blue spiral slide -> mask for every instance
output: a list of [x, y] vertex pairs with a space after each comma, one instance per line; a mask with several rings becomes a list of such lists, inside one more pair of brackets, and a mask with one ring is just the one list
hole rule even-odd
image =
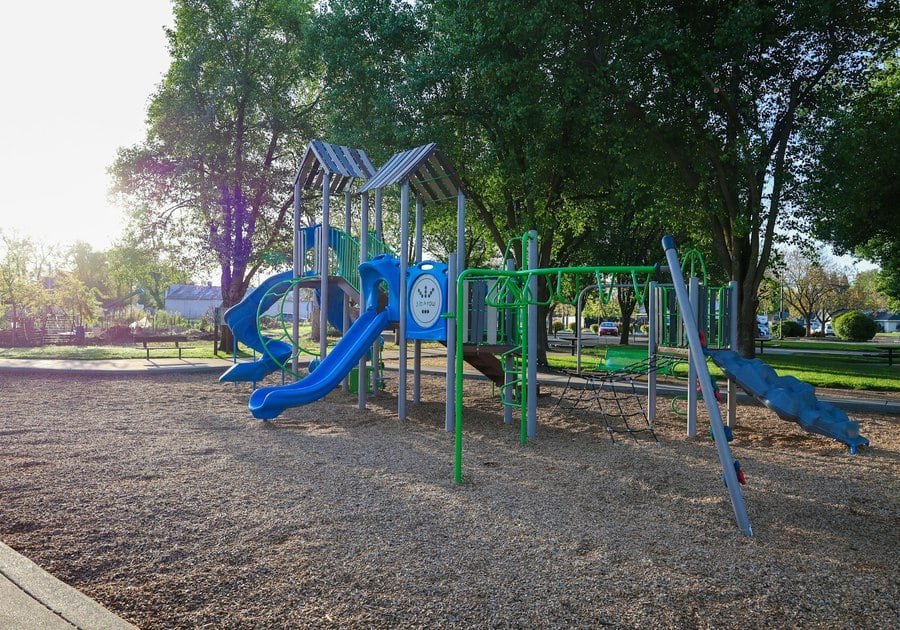
[[[274, 418], [287, 408], [309, 403], [325, 396], [339, 384], [372, 346], [386, 327], [399, 320], [399, 260], [383, 254], [359, 266], [361, 288], [368, 308], [347, 330], [340, 341], [308, 376], [292, 384], [257, 389], [250, 395], [249, 408], [254, 417], [265, 420]], [[256, 327], [257, 312], [268, 308], [290, 288], [292, 272], [288, 271], [271, 277], [225, 314], [225, 320], [239, 340], [264, 354], [258, 361], [237, 363], [220, 377], [219, 381], [256, 381], [280, 367], [275, 359], [283, 364], [291, 357], [292, 349], [289, 343], [268, 338], [261, 339]], [[382, 286], [387, 290], [388, 299], [383, 311], [377, 310]]]
[[257, 313], [266, 311], [281, 298], [290, 287], [290, 283], [293, 277], [293, 271], [286, 271], [268, 278], [250, 293], [239, 303], [228, 309], [224, 315], [224, 321], [231, 329], [236, 339], [261, 354], [261, 358], [254, 361], [236, 363], [218, 379], [224, 382], [257, 382], [270, 373], [281, 368], [292, 356], [292, 346], [286, 342], [266, 337], [260, 337], [257, 328]]

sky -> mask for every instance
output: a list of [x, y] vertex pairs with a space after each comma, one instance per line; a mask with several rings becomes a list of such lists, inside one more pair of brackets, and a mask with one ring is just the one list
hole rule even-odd
[[0, 12], [0, 75], [3, 85], [0, 108], [0, 228], [50, 244], [71, 244], [81, 239], [97, 249], [107, 249], [121, 234], [124, 213], [107, 199], [111, 180], [107, 172], [119, 147], [132, 145], [143, 140], [148, 102], [168, 67], [169, 57], [163, 27], [172, 25], [172, 8], [169, 0], [50, 0], [46, 2], [8, 2]]

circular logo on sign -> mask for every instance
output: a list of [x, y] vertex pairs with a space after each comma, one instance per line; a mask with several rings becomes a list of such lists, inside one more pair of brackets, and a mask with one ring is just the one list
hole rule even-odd
[[410, 293], [410, 312], [415, 323], [423, 329], [431, 328], [437, 321], [441, 314], [442, 298], [442, 292], [441, 287], [437, 280], [431, 275], [422, 275], [417, 278], [413, 284]]

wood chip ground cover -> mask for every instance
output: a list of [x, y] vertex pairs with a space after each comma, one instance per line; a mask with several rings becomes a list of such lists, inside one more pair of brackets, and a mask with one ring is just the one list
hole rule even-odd
[[217, 383], [208, 375], [172, 375], [138, 378], [0, 374], [4, 412], [0, 425], [0, 539], [126, 619], [144, 628], [231, 627], [763, 627], [896, 627], [900, 621], [900, 475], [900, 418], [878, 414], [856, 415], [874, 446], [853, 457], [838, 442], [807, 434], [758, 406], [741, 405], [733, 449], [749, 478], [744, 492], [755, 536], [747, 539], [738, 533], [712, 441], [684, 436], [684, 424], [663, 399], [656, 427], [660, 445], [645, 435], [611, 442], [596, 414], [580, 412], [551, 413], [560, 389], [543, 388], [539, 437], [522, 448], [516, 427], [502, 424], [502, 410], [485, 382], [466, 381], [464, 485], [452, 484], [453, 440], [444, 430], [443, 379], [423, 377], [423, 403], [409, 406], [409, 421], [396, 421], [396, 381], [362, 413], [353, 398], [336, 391], [323, 401], [287, 411], [276, 422], [258, 423], [246, 409], [249, 387]]

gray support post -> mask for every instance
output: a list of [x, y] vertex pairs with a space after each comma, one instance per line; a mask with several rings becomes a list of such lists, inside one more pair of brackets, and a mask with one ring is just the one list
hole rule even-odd
[[648, 411], [648, 419], [653, 423], [657, 417], [657, 355], [657, 343], [656, 336], [658, 333], [657, 312], [658, 306], [657, 283], [653, 281], [649, 284], [648, 295], [648, 304], [647, 308], [648, 316], [648, 356], [649, 360], [648, 381], [648, 397], [647, 401]]
[[[514, 360], [511, 355], [507, 355], [504, 359], [504, 424], [512, 424], [513, 384], [514, 380], [513, 376]], [[503, 316], [505, 321], [505, 328], [507, 339], [500, 340], [505, 344], [509, 344], [510, 325], [512, 318], [508, 316], [511, 314], [511, 310], [507, 309]], [[505, 265], [506, 271], [515, 271], [515, 259], [507, 259]], [[508, 292], [505, 300], [510, 304], [513, 300], [513, 295]]]
[[317, 252], [320, 277], [319, 318], [320, 350], [320, 361], [327, 356], [327, 339], [328, 323], [327, 319], [329, 279], [329, 259], [328, 248], [330, 216], [330, 175], [326, 172], [323, 177], [322, 184], [322, 216], [321, 233], [318, 241], [319, 251]]
[[[455, 320], [447, 319], [447, 367], [446, 372], [447, 376], [445, 387], [446, 392], [445, 417], [445, 430], [452, 433], [455, 429], [455, 391], [456, 369], [456, 329]], [[457, 255], [454, 251], [448, 257], [448, 281], [447, 312], [456, 314], [457, 298], [456, 286], [458, 277], [457, 270]]]
[[[383, 223], [382, 188], [375, 189], [374, 208], [374, 226], [375, 238], [384, 244]], [[373, 354], [373, 397], [378, 390], [377, 384], [380, 383], [383, 377], [381, 365], [381, 349], [380, 345], [376, 343], [375, 351]]]
[[457, 267], [457, 276], [465, 270], [465, 198], [461, 190], [457, 196], [457, 237], [456, 241]]
[[[728, 286], [730, 300], [729, 309], [730, 310], [728, 322], [729, 328], [729, 346], [731, 350], [736, 352], [738, 348], [737, 342], [738, 336], [738, 311], [737, 307], [738, 299], [738, 285], [737, 281], [731, 281]], [[728, 379], [727, 392], [728, 407], [727, 408], [727, 420], [729, 428], [736, 428], [737, 424], [736, 419], [737, 389], [737, 383], [732, 379]]]
[[681, 274], [674, 239], [667, 235], [662, 240], [678, 301], [684, 314], [685, 324], [685, 332], [688, 337], [691, 362], [696, 365], [699, 378], [715, 441], [718, 454], [737, 523], [742, 533], [747, 536], [752, 536], [752, 530], [746, 508], [737, 478], [734, 463], [726, 437], [719, 408], [715, 399], [710, 375], [706, 363], [706, 358], [701, 346], [694, 313]]
[[[687, 435], [690, 437], [696, 437], [697, 409], [698, 398], [696, 386], [698, 369], [693, 361], [690, 361], [687, 388]], [[683, 326], [687, 327], [690, 324], [698, 328], [698, 321], [695, 314], [698, 312], [699, 300], [699, 279], [695, 276], [691, 276], [689, 282], [689, 297], [691, 305], [691, 315], [683, 311]]]
[[[363, 192], [361, 197], [360, 226], [360, 263], [361, 265], [368, 260], [368, 222], [369, 200], [368, 192]], [[366, 358], [364, 353], [359, 361], [357, 368], [358, 370], [357, 380], [358, 388], [358, 398], [357, 403], [358, 409], [363, 410], [366, 406], [367, 381]], [[364, 293], [360, 285], [359, 311], [361, 317], [367, 308]]]
[[[537, 437], [537, 417], [536, 413], [537, 399], [537, 367], [538, 309], [537, 305], [538, 291], [538, 278], [536, 274], [532, 274], [529, 278], [529, 286], [530, 300], [527, 310], [527, 334], [528, 338], [527, 367], [527, 436], [531, 438]], [[528, 243], [528, 270], [534, 270], [538, 268], [538, 236], [536, 231], [532, 230], [529, 234]]]
[[[422, 351], [422, 341], [417, 339], [414, 343], [413, 378], [413, 404], [418, 405], [421, 399], [421, 373]], [[421, 196], [416, 196], [414, 251], [415, 263], [422, 263], [423, 200]]]
[[400, 420], [406, 420], [407, 386], [407, 352], [406, 323], [408, 307], [408, 292], [407, 272], [409, 261], [409, 203], [410, 185], [408, 180], [404, 180], [401, 185], [401, 239], [400, 266], [399, 327], [398, 335], [399, 351], [398, 402], [398, 416]]
[[[345, 189], [344, 200], [344, 231], [349, 235], [351, 228], [351, 208], [352, 198], [349, 184]], [[342, 316], [342, 335], [346, 333], [350, 326], [350, 297], [345, 290], [343, 293]], [[349, 373], [342, 381], [342, 392], [349, 392]], [[345, 252], [341, 251], [341, 256], [343, 259]], [[357, 384], [361, 382], [358, 377]], [[345, 263], [350, 261], [341, 261]]]
[[300, 289], [296, 279], [302, 275], [302, 264], [306, 245], [303, 241], [303, 235], [299, 228], [300, 224], [300, 218], [302, 191], [299, 176], [294, 183], [293, 222], [294, 226], [293, 239], [293, 276], [295, 283], [292, 289], [292, 307], [293, 311], [292, 332], [294, 343], [291, 365], [295, 381], [299, 372], [299, 352], [297, 344], [299, 337], [299, 319]]
[[576, 306], [576, 319], [577, 323], [576, 328], [576, 373], [581, 373], [582, 332], [582, 328], [581, 324], [583, 311], [583, 302], [588, 291], [599, 288], [598, 284], [592, 284], [582, 289], [578, 296]]
[[382, 189], [378, 187], [375, 191], [375, 218], [374, 229], [376, 238], [380, 241], [384, 243], [382, 212]]
[[[464, 236], [465, 214], [465, 198], [462, 191], [457, 192], [457, 228], [456, 251], [448, 257], [448, 313], [457, 313], [457, 283], [459, 276], [465, 268], [465, 241]], [[445, 428], [449, 432], [455, 431], [455, 397], [457, 328], [455, 320], [447, 320], [447, 381], [446, 388], [447, 394]]]

